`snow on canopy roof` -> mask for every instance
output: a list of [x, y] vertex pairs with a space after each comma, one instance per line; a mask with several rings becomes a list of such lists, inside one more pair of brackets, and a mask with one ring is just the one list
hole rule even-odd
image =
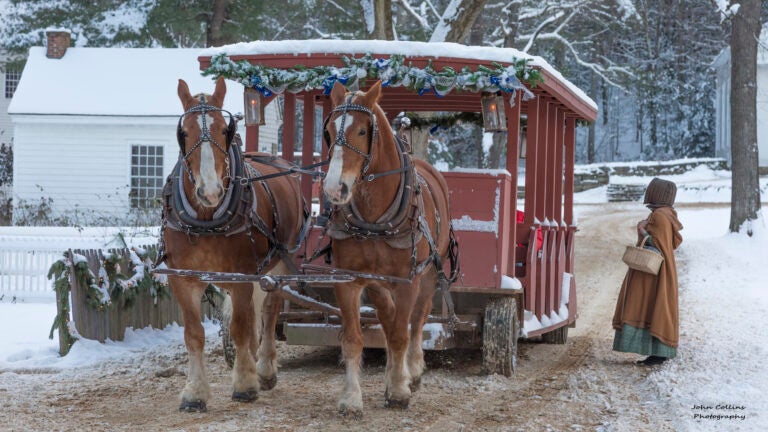
[[482, 46], [470, 46], [446, 42], [434, 43], [407, 41], [367, 40], [337, 40], [318, 39], [314, 40], [294, 40], [245, 42], [205, 49], [200, 52], [201, 56], [210, 57], [223, 53], [229, 56], [265, 55], [293, 53], [297, 58], [302, 55], [323, 54], [329, 53], [354, 55], [375, 54], [395, 54], [410, 57], [414, 56], [439, 58], [446, 57], [506, 63], [521, 59], [531, 59], [529, 64], [545, 70], [560, 81], [582, 101], [597, 110], [597, 104], [579, 88], [565, 78], [543, 58], [527, 54], [512, 48], [502, 48]]
[[[198, 57], [201, 49], [125, 48], [68, 48], [62, 59], [50, 59], [46, 57], [46, 49], [42, 47], [32, 47], [18, 86], [8, 109], [9, 114], [140, 116], [179, 116], [183, 111], [177, 95], [178, 79], [185, 79], [192, 93], [213, 93], [214, 83], [211, 78], [202, 76], [199, 70]], [[234, 113], [242, 111], [242, 84], [227, 81], [227, 95], [224, 108]]]

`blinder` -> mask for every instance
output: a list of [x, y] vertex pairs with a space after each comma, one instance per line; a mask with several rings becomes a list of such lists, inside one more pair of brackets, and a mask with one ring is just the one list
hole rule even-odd
[[[237, 131], [237, 122], [234, 117], [229, 111], [201, 102], [183, 113], [179, 118], [177, 128], [177, 140], [181, 152], [184, 153], [184, 146], [187, 135], [182, 126], [182, 123], [185, 116], [192, 113], [200, 113], [204, 116], [207, 111], [217, 111], [222, 113], [226, 113], [229, 117], [229, 121], [226, 132], [226, 145], [229, 146], [232, 142]], [[209, 131], [203, 131], [203, 134], [210, 135]]]
[[[329, 150], [336, 146], [340, 146], [348, 148], [364, 158], [365, 162], [362, 169], [362, 175], [365, 176], [373, 159], [373, 146], [378, 138], [378, 129], [375, 115], [371, 109], [361, 105], [351, 103], [351, 98], [355, 95], [350, 95], [347, 99], [346, 103], [339, 105], [333, 109], [325, 119], [323, 125], [323, 135], [325, 143]], [[372, 126], [372, 133], [369, 139], [369, 146], [368, 153], [364, 152], [348, 143], [343, 132], [346, 119], [346, 114], [351, 111], [355, 111], [365, 113], [370, 117]], [[330, 135], [327, 128], [329, 122], [334, 113], [341, 113], [341, 131], [337, 131], [336, 139], [331, 143]]]

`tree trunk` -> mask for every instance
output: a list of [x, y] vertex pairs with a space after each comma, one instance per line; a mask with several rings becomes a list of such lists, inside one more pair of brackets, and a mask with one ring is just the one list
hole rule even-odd
[[[368, 39], [389, 40], [394, 40], [393, 22], [392, 15], [392, 0], [360, 0], [363, 7], [363, 14], [369, 13], [373, 12], [373, 26], [366, 29]], [[366, 11], [367, 7], [372, 10]]]
[[232, 0], [214, 0], [213, 3], [211, 17], [207, 29], [207, 46], [212, 47], [216, 47], [228, 44], [233, 43], [229, 35], [224, 34], [222, 30], [224, 22], [229, 18], [229, 12], [228, 10]]
[[469, 35], [473, 25], [482, 12], [487, 0], [451, 0], [445, 9], [441, 18], [431, 36], [430, 42], [453, 42], [464, 43]]
[[731, 207], [730, 232], [736, 232], [747, 222], [747, 233], [751, 236], [752, 232], [748, 222], [755, 220], [760, 209], [760, 191], [759, 186], [756, 105], [757, 48], [761, 27], [760, 14], [761, 0], [741, 0], [737, 14], [733, 17], [730, 43], [731, 55], [731, 95], [730, 99], [731, 119], [732, 198]]

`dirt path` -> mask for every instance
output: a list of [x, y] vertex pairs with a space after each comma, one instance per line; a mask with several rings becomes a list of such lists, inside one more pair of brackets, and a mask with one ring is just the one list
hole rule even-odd
[[647, 413], [640, 388], [651, 370], [632, 365], [636, 357], [611, 352], [612, 332], [610, 326], [617, 290], [625, 269], [619, 259], [625, 244], [632, 241], [634, 222], [647, 214], [637, 205], [580, 206], [576, 269], [580, 317], [565, 346], [520, 341], [518, 374], [511, 378], [482, 375], [480, 352], [472, 351], [428, 352], [427, 359], [429, 369], [407, 412], [384, 409], [383, 384], [384, 359], [381, 350], [365, 351], [362, 385], [366, 412], [362, 422], [337, 417], [335, 405], [343, 376], [338, 349], [279, 346], [281, 368], [277, 388], [261, 394], [257, 402], [245, 405], [230, 401], [230, 378], [220, 348], [209, 348], [208, 369], [212, 392], [206, 414], [185, 414], [177, 412], [178, 394], [185, 381], [186, 354], [181, 345], [164, 351], [153, 351], [124, 363], [108, 363], [84, 370], [17, 372], [0, 370], [0, 430], [174, 430], [197, 431], [273, 430], [464, 431], [484, 430], [525, 431], [659, 431], [672, 430], [663, 415]]

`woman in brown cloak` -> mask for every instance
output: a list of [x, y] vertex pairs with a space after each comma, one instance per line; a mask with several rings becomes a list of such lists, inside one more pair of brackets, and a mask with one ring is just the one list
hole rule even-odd
[[663, 255], [664, 260], [657, 275], [629, 269], [622, 283], [612, 323], [615, 331], [613, 350], [623, 352], [630, 352], [648, 356], [637, 364], [656, 365], [676, 356], [679, 337], [678, 298], [678, 284], [674, 250], [683, 242], [679, 231], [683, 228], [673, 207], [676, 191], [675, 183], [657, 178], [653, 178], [646, 190], [644, 203], [651, 211], [649, 217], [637, 224], [638, 243], [647, 236], [646, 247], [653, 246]]

